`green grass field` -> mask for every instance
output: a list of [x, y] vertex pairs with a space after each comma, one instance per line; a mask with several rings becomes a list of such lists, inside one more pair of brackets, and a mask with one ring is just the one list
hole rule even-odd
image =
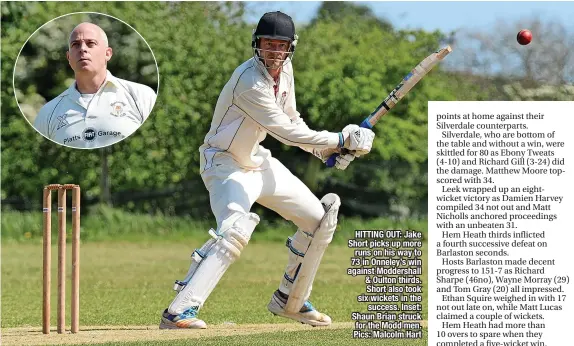
[[[154, 215], [129, 213], [121, 210], [98, 205], [88, 208], [83, 208], [81, 223], [83, 241], [113, 241], [124, 240], [132, 242], [153, 241], [160, 239], [166, 239], [170, 241], [188, 241], [192, 238], [208, 239], [207, 230], [214, 226], [211, 218], [198, 220], [187, 217], [177, 217], [165, 215]], [[11, 242], [41, 242], [42, 236], [42, 213], [7, 211], [3, 210], [1, 219], [2, 243]], [[427, 219], [397, 220], [380, 218], [368, 220], [340, 217], [337, 230], [333, 239], [334, 244], [345, 244], [347, 239], [352, 238], [356, 229], [412, 229], [420, 231], [426, 236]], [[284, 243], [287, 236], [293, 233], [295, 229], [292, 223], [285, 221], [277, 221], [273, 222], [263, 219], [259, 224], [252, 238], [254, 242], [262, 240]], [[57, 215], [53, 210], [52, 215], [52, 232], [56, 237], [57, 227]], [[68, 234], [70, 231], [70, 211], [68, 209]]]
[[[255, 239], [247, 247], [241, 257], [227, 272], [201, 310], [200, 315], [212, 328], [211, 334], [201, 334], [201, 345], [354, 345], [371, 344], [396, 345], [426, 345], [426, 328], [424, 339], [380, 340], [361, 340], [352, 338], [353, 322], [350, 314], [355, 311], [366, 312], [366, 304], [356, 302], [356, 296], [365, 291], [364, 278], [345, 275], [353, 252], [339, 241], [331, 244], [325, 255], [315, 282], [311, 300], [318, 309], [330, 315], [334, 323], [334, 329], [313, 328], [273, 315], [267, 311], [266, 306], [273, 292], [277, 288], [283, 273], [288, 251], [282, 242]], [[114, 334], [113, 328], [125, 330], [113, 341], [100, 336], [88, 342], [110, 345], [188, 345], [190, 338], [197, 338], [197, 331], [159, 331], [155, 329], [159, 322], [160, 315], [175, 296], [172, 286], [175, 279], [183, 279], [189, 265], [189, 256], [192, 250], [202, 244], [207, 235], [195, 234], [185, 241], [180, 235], [173, 238], [150, 236], [135, 242], [131, 236], [117, 241], [90, 241], [82, 243], [81, 254], [80, 326], [85, 328], [77, 335], [96, 333], [85, 329], [111, 328], [101, 335]], [[58, 335], [54, 333], [47, 338], [40, 335], [42, 296], [42, 246], [37, 238], [2, 242], [2, 324], [3, 344], [33, 344], [39, 341], [63, 344], [76, 335]], [[52, 327], [56, 325], [57, 285], [56, 277], [57, 249], [52, 247]], [[239, 330], [236, 334], [232, 328], [250, 325], [266, 326], [266, 330]], [[68, 329], [70, 322], [69, 309], [70, 283], [68, 279], [67, 322]], [[136, 328], [132, 331], [129, 326], [146, 326], [149, 338]], [[71, 250], [69, 244], [67, 276], [71, 274]], [[136, 341], [121, 335], [141, 335]], [[425, 320], [427, 308], [424, 298], [423, 308]], [[27, 331], [15, 332], [15, 326]], [[290, 233], [281, 232], [283, 240]], [[425, 295], [427, 277], [424, 273]]]

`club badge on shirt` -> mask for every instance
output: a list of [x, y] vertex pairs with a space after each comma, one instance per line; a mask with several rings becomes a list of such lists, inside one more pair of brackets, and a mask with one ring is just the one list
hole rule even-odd
[[112, 110], [110, 114], [117, 117], [122, 117], [126, 115], [126, 114], [124, 111], [124, 106], [126, 106], [125, 102], [117, 101], [110, 104], [112, 108]]

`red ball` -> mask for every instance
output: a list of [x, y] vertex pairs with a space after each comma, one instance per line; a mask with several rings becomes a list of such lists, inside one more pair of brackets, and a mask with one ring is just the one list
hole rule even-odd
[[532, 39], [532, 32], [526, 29], [522, 29], [517, 35], [517, 39], [518, 43], [522, 45], [526, 45], [530, 43]]

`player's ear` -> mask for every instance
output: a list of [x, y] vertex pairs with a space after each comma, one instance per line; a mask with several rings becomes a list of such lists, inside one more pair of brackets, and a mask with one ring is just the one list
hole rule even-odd
[[70, 54], [69, 50], [67, 51], [66, 52], [66, 57], [69, 63], [70, 63]]
[[113, 51], [111, 47], [107, 47], [105, 53], [106, 62], [108, 62], [111, 58], [113, 54]]

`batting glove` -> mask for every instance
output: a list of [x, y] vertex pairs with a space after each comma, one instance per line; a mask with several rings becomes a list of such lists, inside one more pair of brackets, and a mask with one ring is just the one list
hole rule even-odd
[[370, 152], [373, 142], [375, 135], [373, 131], [366, 128], [362, 128], [357, 125], [347, 125], [342, 131], [343, 143], [344, 141], [343, 147], [351, 151], [355, 151], [359, 155], [364, 155]]

